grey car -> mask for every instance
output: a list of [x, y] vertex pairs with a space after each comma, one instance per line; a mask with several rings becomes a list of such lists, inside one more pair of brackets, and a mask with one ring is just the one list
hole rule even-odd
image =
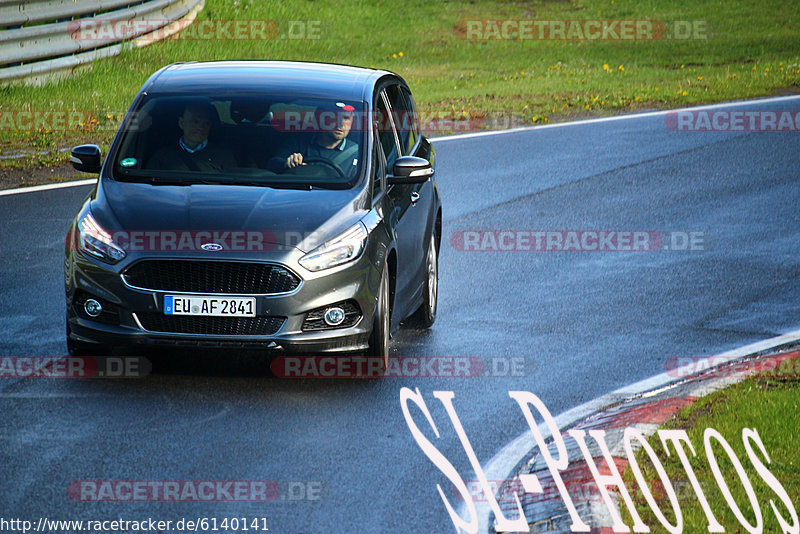
[[67, 345], [73, 355], [126, 346], [263, 347], [293, 353], [365, 353], [388, 361], [390, 335], [405, 322], [429, 328], [436, 319], [442, 209], [434, 174], [436, 152], [421, 132], [412, 93], [402, 78], [391, 72], [337, 65], [293, 62], [242, 61], [174, 64], [159, 70], [145, 83], [130, 108], [103, 164], [97, 145], [76, 146], [70, 155], [75, 169], [100, 174], [97, 185], [83, 203], [68, 231], [65, 261]]

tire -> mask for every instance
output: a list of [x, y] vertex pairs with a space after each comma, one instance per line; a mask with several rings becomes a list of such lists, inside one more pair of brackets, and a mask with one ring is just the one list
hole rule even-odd
[[429, 328], [435, 323], [438, 304], [438, 252], [436, 244], [436, 234], [432, 232], [428, 247], [425, 261], [426, 277], [423, 303], [410, 319], [410, 325], [421, 328]]
[[373, 323], [373, 327], [368, 342], [368, 348], [364, 354], [370, 358], [381, 358], [380, 375], [382, 377], [389, 364], [390, 315], [390, 303], [388, 263], [384, 261], [383, 270], [377, 298], [377, 303]]

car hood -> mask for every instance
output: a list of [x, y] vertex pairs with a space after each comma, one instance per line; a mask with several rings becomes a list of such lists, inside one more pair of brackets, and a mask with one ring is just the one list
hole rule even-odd
[[96, 196], [91, 208], [94, 215], [102, 225], [110, 226], [109, 231], [186, 232], [211, 232], [209, 240], [213, 241], [214, 232], [252, 232], [261, 235], [265, 243], [295, 247], [305, 253], [334, 237], [361, 218], [366, 212], [364, 194], [360, 189], [340, 190], [306, 190], [276, 189], [254, 186], [196, 184], [187, 186], [155, 185], [102, 179], [98, 185]]

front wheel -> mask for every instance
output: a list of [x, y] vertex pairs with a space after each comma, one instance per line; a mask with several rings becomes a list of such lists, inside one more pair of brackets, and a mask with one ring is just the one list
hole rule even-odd
[[373, 327], [368, 342], [368, 348], [366, 352], [367, 357], [381, 359], [381, 377], [388, 367], [389, 361], [390, 317], [389, 299], [390, 301], [388, 264], [385, 260], [377, 298], [377, 303], [373, 323]]
[[427, 251], [425, 266], [426, 271], [425, 290], [422, 304], [412, 318], [412, 325], [423, 328], [428, 328], [432, 326], [436, 319], [438, 300], [438, 252], [436, 244], [436, 234], [432, 232]]

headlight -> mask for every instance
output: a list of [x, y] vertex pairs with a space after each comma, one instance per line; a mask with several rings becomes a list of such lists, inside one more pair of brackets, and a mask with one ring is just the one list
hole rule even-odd
[[126, 256], [126, 252], [114, 243], [111, 235], [99, 226], [90, 213], [88, 213], [78, 222], [79, 234], [79, 249], [83, 252], [102, 261], [113, 264], [118, 262]]
[[334, 239], [327, 242], [300, 258], [299, 263], [305, 268], [313, 272], [319, 271], [343, 264], [358, 258], [364, 248], [368, 234], [365, 226], [360, 222], [351, 227]]

